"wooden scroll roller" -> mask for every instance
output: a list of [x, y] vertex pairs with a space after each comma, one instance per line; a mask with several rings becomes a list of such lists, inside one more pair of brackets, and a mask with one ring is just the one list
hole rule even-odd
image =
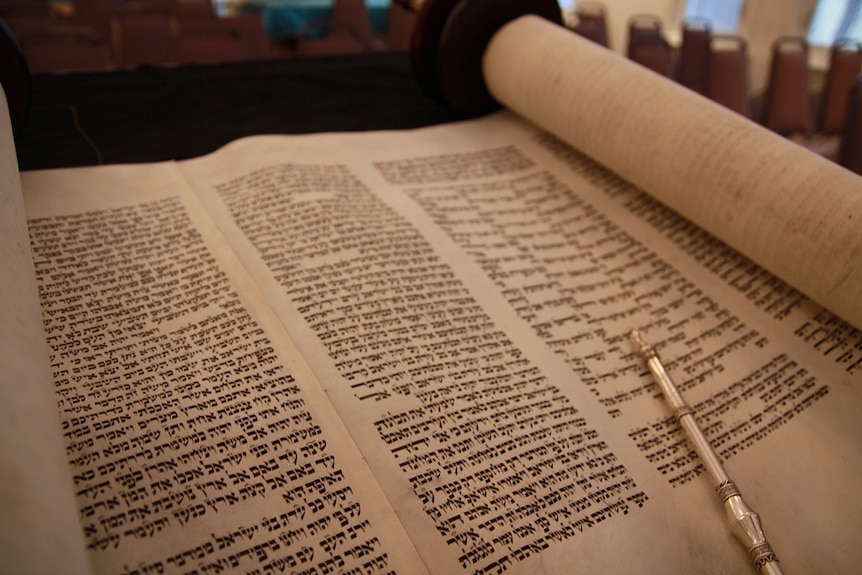
[[30, 76], [27, 64], [20, 46], [8, 26], [0, 19], [0, 84], [5, 92], [13, 130], [16, 134], [20, 132], [26, 120], [30, 105]]
[[426, 0], [420, 8], [412, 45], [413, 66], [420, 83], [430, 94], [466, 114], [477, 114], [502, 105], [583, 152], [732, 247], [856, 327], [862, 329], [862, 178], [757, 124], [560, 26], [560, 10], [555, 0]]
[[488, 91], [483, 79], [482, 60], [486, 48], [496, 32], [506, 24], [525, 15], [536, 15], [558, 25], [562, 25], [562, 16], [556, 0], [432, 0], [423, 3], [417, 17], [411, 47], [411, 53], [414, 72], [421, 86], [433, 97], [466, 114], [479, 114], [500, 106]]

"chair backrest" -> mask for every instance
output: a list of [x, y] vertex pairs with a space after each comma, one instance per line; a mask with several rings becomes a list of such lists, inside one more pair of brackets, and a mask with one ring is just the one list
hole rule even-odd
[[604, 5], [597, 2], [579, 2], [576, 6], [575, 10], [576, 22], [571, 29], [576, 33], [596, 43], [605, 47], [609, 47], [606, 13]]
[[179, 23], [176, 39], [176, 60], [180, 63], [207, 63], [225, 61], [236, 61], [269, 58], [272, 54], [260, 17], [255, 14], [220, 19], [216, 18]]
[[191, 1], [173, 2], [171, 6], [172, 11], [179, 23], [190, 22], [195, 22], [203, 20], [214, 20], [216, 16], [213, 4], [208, 0], [200, 0], [198, 1]]
[[808, 60], [808, 46], [806, 40], [800, 37], [782, 37], [774, 40], [769, 78], [764, 106], [763, 124], [768, 128], [782, 135], [789, 135], [795, 133], [809, 133], [813, 131], [813, 116], [811, 106]]
[[629, 21], [627, 42], [628, 41], [626, 54], [630, 57], [633, 44], [643, 41], [650, 41], [662, 39], [662, 24], [660, 19], [653, 15], [643, 14], [633, 16]]
[[335, 0], [333, 7], [331, 19], [330, 35], [350, 35], [365, 43], [371, 43], [374, 37], [369, 10], [365, 4], [365, 0]]
[[302, 34], [297, 38], [296, 49], [296, 54], [307, 55], [333, 54], [346, 53], [358, 53], [381, 50], [385, 47], [383, 41], [374, 35], [369, 11], [363, 0], [335, 0], [329, 22], [329, 33], [321, 37], [306, 37]]
[[839, 164], [857, 174], [862, 175], [862, 77], [857, 77], [849, 92], [845, 124], [841, 134], [841, 138], [839, 154]]
[[114, 52], [118, 65], [135, 66], [142, 64], [159, 64], [175, 62], [174, 40], [176, 32], [175, 18], [169, 5], [161, 2], [134, 1], [129, 3], [118, 5], [113, 14], [112, 23], [112, 34]]
[[692, 20], [684, 22], [682, 32], [682, 42], [680, 46], [679, 57], [678, 82], [695, 92], [703, 94], [706, 90], [710, 57], [710, 48], [712, 32], [709, 23], [703, 20]]
[[748, 118], [752, 115], [749, 89], [747, 51], [746, 42], [739, 36], [713, 36], [710, 42], [707, 83], [705, 90], [705, 95], [714, 101]]
[[56, 15], [51, 3], [46, 1], [28, 0], [2, 0], [0, 3], [0, 16], [8, 25], [10, 21], [17, 19], [38, 20], [42, 20], [53, 19]]
[[52, 25], [27, 30], [19, 36], [21, 47], [31, 72], [40, 73], [105, 69], [111, 67], [113, 63], [105, 42], [95, 30], [89, 27], [66, 23], [57, 23]]
[[670, 78], [674, 77], [674, 51], [662, 35], [661, 22], [657, 17], [647, 15], [633, 17], [629, 24], [629, 36], [627, 54], [630, 59], [660, 74]]
[[409, 50], [411, 44], [413, 31], [417, 15], [416, 11], [410, 10], [406, 7], [396, 2], [391, 3], [388, 13], [388, 25], [385, 40], [386, 45], [388, 49], [396, 51], [405, 51]]
[[835, 43], [831, 52], [830, 64], [825, 83], [820, 107], [818, 124], [820, 132], [827, 134], [837, 134], [843, 129], [846, 118], [848, 106], [848, 99], [857, 77], [862, 71], [862, 45], [858, 41], [842, 40]]
[[247, 54], [238, 29], [229, 23], [219, 20], [214, 19], [205, 21], [191, 21], [180, 24], [175, 46], [175, 58], [178, 63], [211, 63], [225, 61], [237, 61], [247, 59]]
[[74, 5], [74, 12], [72, 18], [76, 23], [93, 28], [99, 33], [105, 42], [109, 50], [113, 50], [112, 23], [113, 16], [118, 4], [117, 0], [75, 0]]
[[238, 32], [248, 59], [265, 59], [273, 56], [273, 52], [270, 40], [265, 30], [263, 21], [259, 13], [242, 14], [223, 19], [230, 23]]

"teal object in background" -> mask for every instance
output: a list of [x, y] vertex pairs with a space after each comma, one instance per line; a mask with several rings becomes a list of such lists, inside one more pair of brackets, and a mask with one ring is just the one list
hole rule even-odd
[[[331, 17], [334, 0], [255, 0], [248, 6], [253, 10], [259, 10], [268, 36], [273, 39], [290, 39], [300, 37], [320, 37], [328, 34], [327, 24]], [[388, 12], [391, 4], [390, 0], [365, 0], [370, 14], [372, 28], [376, 34], [383, 34], [388, 28]]]

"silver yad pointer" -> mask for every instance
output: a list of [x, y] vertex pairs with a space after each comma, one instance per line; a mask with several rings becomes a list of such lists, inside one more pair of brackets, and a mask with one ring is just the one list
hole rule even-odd
[[731, 532], [746, 548], [758, 572], [767, 575], [782, 575], [783, 573], [776, 556], [766, 539], [761, 525], [759, 515], [745, 503], [736, 485], [730, 480], [719, 459], [694, 417], [693, 409], [686, 404], [681, 394], [666, 371], [653, 347], [644, 342], [637, 330], [633, 330], [630, 336], [671, 408], [675, 419], [682, 428], [715, 483], [717, 494], [725, 509]]

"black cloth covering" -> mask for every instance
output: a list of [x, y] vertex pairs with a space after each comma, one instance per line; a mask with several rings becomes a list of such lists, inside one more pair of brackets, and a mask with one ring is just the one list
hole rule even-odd
[[463, 119], [422, 92], [412, 73], [407, 53], [387, 53], [299, 58], [170, 67], [145, 66], [129, 70], [62, 74], [39, 74], [31, 76], [31, 109], [16, 143], [20, 170], [105, 164], [133, 163], [192, 158], [209, 153], [237, 138], [258, 134], [295, 134], [319, 132], [414, 128]]

